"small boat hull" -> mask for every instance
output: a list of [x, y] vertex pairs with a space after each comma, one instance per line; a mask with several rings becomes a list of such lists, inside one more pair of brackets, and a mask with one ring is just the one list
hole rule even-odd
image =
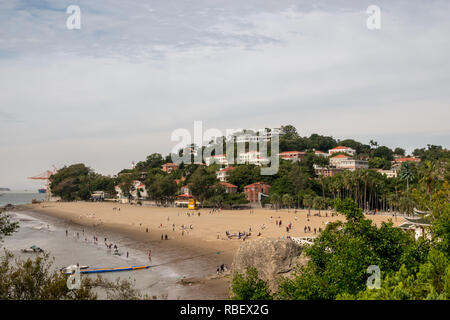
[[[80, 270], [80, 273], [84, 274], [99, 273], [113, 272], [130, 271], [146, 269], [150, 268], [150, 266], [146, 265], [140, 265], [136, 266], [123, 267], [111, 268], [95, 268]], [[65, 274], [69, 274], [71, 273], [67, 273]]]

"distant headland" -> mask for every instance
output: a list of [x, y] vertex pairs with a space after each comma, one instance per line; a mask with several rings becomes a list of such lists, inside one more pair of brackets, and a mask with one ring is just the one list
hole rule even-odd
[[8, 188], [0, 188], [0, 191], [12, 191]]

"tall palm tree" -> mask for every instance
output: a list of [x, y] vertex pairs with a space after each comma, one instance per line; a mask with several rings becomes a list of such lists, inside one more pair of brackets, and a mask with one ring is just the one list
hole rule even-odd
[[438, 165], [437, 162], [433, 162], [428, 160], [424, 162], [420, 168], [420, 182], [424, 184], [426, 187], [426, 191], [429, 196], [431, 201], [432, 190], [432, 187], [435, 180], [438, 178], [440, 170]]
[[270, 203], [273, 205], [275, 205], [275, 209], [278, 210], [278, 205], [280, 202], [281, 198], [279, 194], [275, 193], [270, 195]]
[[413, 163], [407, 162], [403, 164], [402, 165], [402, 166], [399, 173], [400, 180], [401, 179], [407, 182], [407, 191], [409, 191], [409, 182], [414, 179]]
[[284, 194], [282, 197], [281, 202], [282, 200], [283, 205], [287, 206], [288, 208], [288, 213], [289, 211], [293, 201], [293, 197], [289, 194]]
[[313, 205], [314, 199], [312, 195], [308, 194], [306, 194], [303, 199], [303, 203], [308, 209], [308, 214], [310, 214], [310, 210]]

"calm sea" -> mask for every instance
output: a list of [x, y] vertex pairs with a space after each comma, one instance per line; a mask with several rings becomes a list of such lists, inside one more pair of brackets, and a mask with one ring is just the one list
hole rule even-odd
[[18, 191], [0, 191], [0, 207], [1, 207], [8, 204], [18, 205], [31, 203], [33, 199], [40, 200], [44, 200], [45, 198], [45, 194], [41, 194], [36, 192]]
[[[13, 221], [18, 221], [20, 226], [19, 230], [9, 237], [5, 237], [3, 242], [0, 242], [0, 251], [4, 248], [21, 258], [34, 257], [34, 253], [22, 253], [20, 250], [35, 245], [49, 252], [54, 259], [54, 269], [78, 263], [94, 267], [123, 267], [133, 265], [148, 265], [147, 248], [140, 249], [139, 243], [121, 235], [104, 231], [95, 230], [71, 224], [66, 221], [39, 213], [22, 211], [18, 212], [8, 212]], [[185, 261], [175, 263], [179, 268], [175, 270], [171, 261], [177, 260], [180, 256], [159, 251], [157, 247], [152, 247], [152, 268], [145, 270], [101, 274], [106, 278], [112, 280], [119, 278], [131, 280], [140, 292], [152, 296], [158, 296], [167, 295], [167, 299], [222, 299], [221, 295], [217, 296], [205, 294], [201, 288], [181, 286], [178, 282], [182, 277], [200, 277], [209, 274], [215, 270], [215, 266], [208, 263], [202, 263], [197, 259], [187, 256]], [[0, 206], [10, 203], [16, 205], [30, 203], [33, 199], [42, 200], [46, 194], [31, 193], [3, 192], [0, 198]], [[104, 238], [118, 246], [122, 256], [112, 255], [103, 242]], [[97, 245], [93, 240], [94, 234], [100, 239]], [[125, 253], [129, 251], [129, 258]]]

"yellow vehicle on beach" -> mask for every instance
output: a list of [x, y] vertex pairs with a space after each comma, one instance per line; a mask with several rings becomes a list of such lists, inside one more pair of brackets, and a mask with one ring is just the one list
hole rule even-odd
[[197, 204], [196, 199], [189, 199], [188, 202], [188, 209], [191, 210], [196, 210], [198, 208]]

